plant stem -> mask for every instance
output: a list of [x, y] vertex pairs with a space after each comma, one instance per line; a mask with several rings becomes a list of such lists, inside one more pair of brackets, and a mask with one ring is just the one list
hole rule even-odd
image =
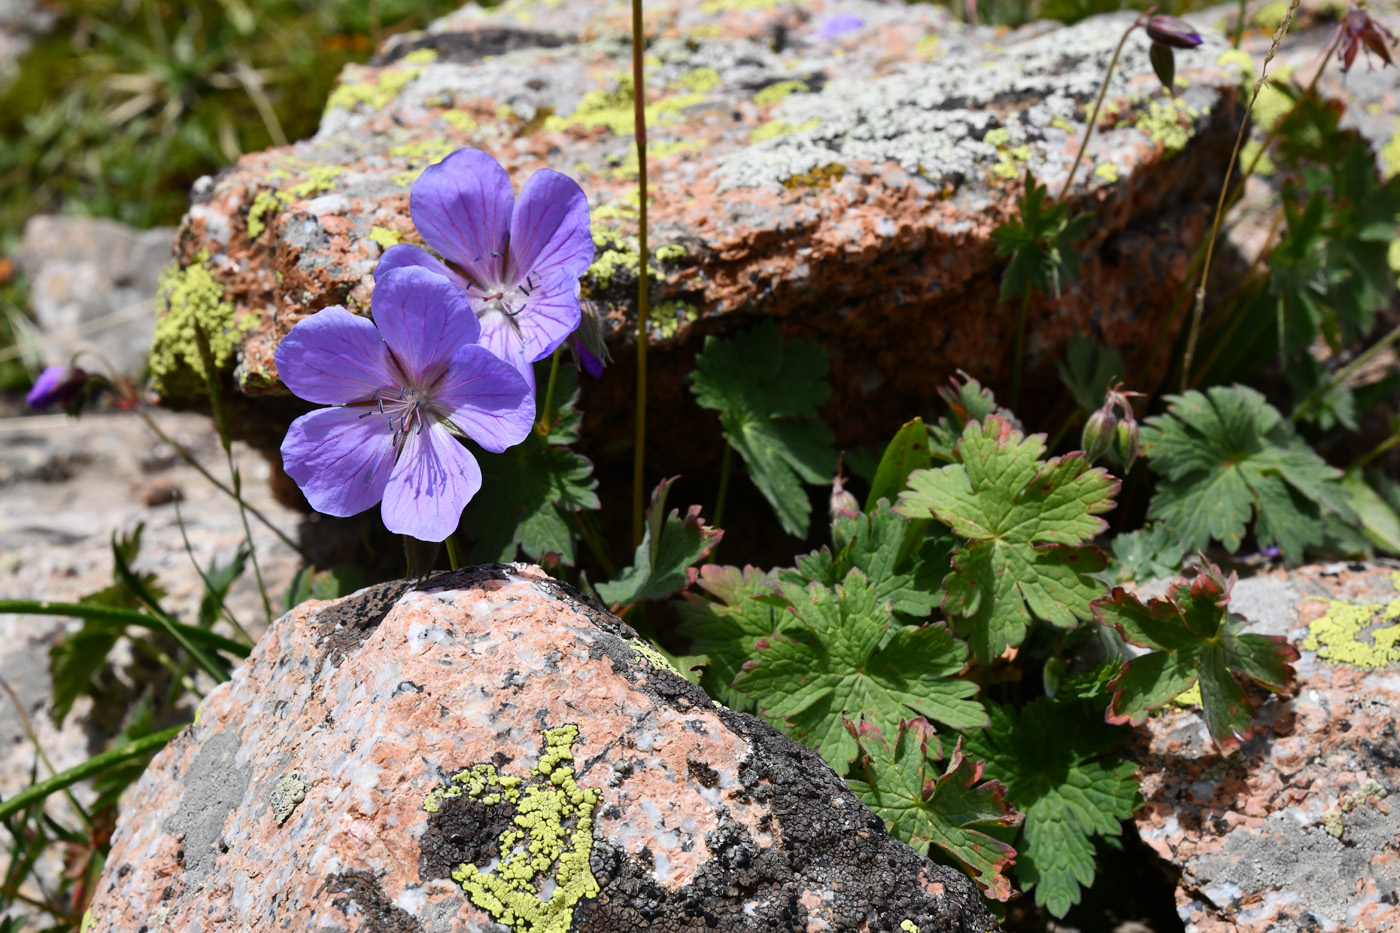
[[1373, 345], [1355, 358], [1352, 362], [1335, 373], [1324, 383], [1307, 396], [1294, 410], [1290, 416], [1290, 422], [1296, 422], [1333, 389], [1345, 381], [1388, 346], [1400, 338], [1400, 326], [1399, 324]]
[[[544, 400], [544, 404], [537, 427], [540, 434], [546, 436], [551, 432], [554, 422], [553, 401], [556, 387], [562, 349], [562, 345], [552, 354], [550, 373], [548, 378]], [[451, 558], [451, 552], [449, 548], [449, 555]]]
[[253, 541], [244, 502], [241, 493], [241, 474], [234, 464], [230, 450], [227, 456], [240, 516], [244, 530], [255, 578], [265, 615], [266, 625], [271, 626], [273, 618], [270, 602], [256, 553], [256, 548]]
[[210, 631], [175, 621], [170, 621], [139, 611], [79, 603], [63, 603], [38, 600], [0, 600], [0, 614], [25, 614], [59, 616], [89, 620], [111, 625], [124, 626], [129, 625], [153, 631], [168, 633], [171, 626], [185, 638], [202, 643], [215, 650], [221, 650], [241, 659], [249, 656], [250, 646]]
[[1111, 76], [1129, 35], [1142, 24], [1143, 20], [1140, 15], [1125, 31], [1116, 46], [1104, 77], [1100, 90], [1086, 124], [1085, 132], [1074, 161], [1056, 199], [1056, 203], [1063, 202], [1069, 190], [1078, 167], [1086, 151], [1110, 82]]
[[716, 503], [713, 523], [715, 528], [721, 528], [726, 502], [732, 468], [732, 447], [726, 442], [722, 460], [720, 480]]
[[[179, 503], [177, 499], [173, 504], [175, 508], [175, 514], [186, 552], [205, 586], [206, 593], [214, 593], [215, 589], [204, 570], [200, 567], [193, 552], [179, 508]], [[224, 597], [219, 597], [219, 606], [227, 620], [242, 637], [251, 645], [256, 642], [239, 622], [227, 605]]]
[[[22, 729], [35, 749], [37, 755], [52, 774], [60, 773], [43, 748], [34, 729], [32, 722], [25, 709], [24, 705], [7, 680], [0, 676], [0, 688], [6, 693], [19, 717]], [[93, 823], [91, 816], [69, 790], [65, 788], [65, 795], [81, 819], [88, 827], [92, 827]]]
[[[1196, 343], [1199, 339], [1200, 325], [1205, 305], [1206, 287], [1214, 250], [1235, 165], [1250, 124], [1250, 114], [1267, 79], [1267, 67], [1274, 57], [1299, 5], [1300, 0], [1292, 0], [1261, 66], [1259, 77], [1255, 83], [1250, 101], [1241, 122], [1227, 167], [1227, 173], [1218, 198], [1195, 298], [1191, 324], [1181, 368], [1181, 388], [1184, 392], [1188, 387]], [[1251, 163], [1251, 169], [1258, 163], [1257, 155]], [[1318, 75], [1314, 75], [1312, 87], [1316, 82]]]
[[51, 794], [132, 759], [140, 758], [163, 747], [184, 729], [183, 724], [124, 744], [91, 758], [77, 766], [33, 785], [0, 803], [0, 821], [46, 798]]
[[645, 503], [644, 488], [644, 469], [647, 397], [648, 301], [648, 278], [649, 256], [648, 245], [647, 148], [645, 114], [645, 94], [643, 60], [644, 31], [641, 0], [631, 0], [632, 13], [634, 125], [639, 165], [639, 226], [638, 311], [636, 337], [637, 366], [633, 485], [633, 537], [635, 546], [642, 542]]
[[463, 563], [458, 544], [454, 535], [450, 535], [445, 539], [445, 544], [449, 560], [450, 569], [454, 571], [461, 569]]
[[1031, 290], [1028, 286], [1023, 293], [1021, 303], [1018, 311], [1015, 341], [1010, 408], [1013, 412], [1019, 409], [1021, 379], [1024, 353], [1025, 333]]
[[1391, 435], [1380, 442], [1368, 452], [1353, 462], [1347, 471], [1362, 469], [1400, 443], [1400, 424], [1397, 424]]

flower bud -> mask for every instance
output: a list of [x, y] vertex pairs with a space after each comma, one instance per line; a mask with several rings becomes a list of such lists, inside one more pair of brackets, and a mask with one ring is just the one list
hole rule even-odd
[[1126, 474], [1138, 457], [1140, 448], [1139, 437], [1139, 429], [1136, 421], [1130, 414], [1123, 419], [1118, 421], [1113, 433], [1112, 444], [1112, 454]]
[[601, 378], [605, 365], [610, 359], [597, 309], [593, 302], [587, 299], [580, 299], [581, 316], [579, 325], [570, 337], [571, 343], [579, 368], [587, 372], [594, 378]]
[[1199, 47], [1204, 40], [1193, 26], [1181, 19], [1166, 15], [1154, 15], [1148, 19], [1145, 28], [1149, 37], [1154, 43], [1173, 48], [1187, 49]]
[[1154, 42], [1150, 46], [1149, 57], [1155, 73], [1169, 95], [1175, 97], [1175, 89], [1174, 80], [1175, 74], [1174, 55], [1172, 47]]
[[1081, 444], [1090, 462], [1095, 462], [1106, 454], [1112, 445], [1117, 420], [1110, 408], [1106, 407], [1093, 412], [1087, 420], [1081, 438]]
[[844, 477], [838, 472], [833, 480], [830, 498], [830, 516], [833, 521], [842, 516], [853, 518], [860, 512], [860, 506], [853, 494], [844, 489]]
[[75, 367], [63, 366], [50, 366], [43, 370], [26, 396], [26, 404], [33, 409], [41, 409], [56, 404], [65, 404], [77, 394], [87, 382], [88, 376], [86, 372]]

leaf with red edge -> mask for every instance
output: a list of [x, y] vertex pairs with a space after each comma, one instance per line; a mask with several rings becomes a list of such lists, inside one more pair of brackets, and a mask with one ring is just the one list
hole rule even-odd
[[878, 728], [863, 719], [859, 724], [845, 719], [845, 726], [857, 741], [870, 782], [848, 779], [847, 784], [885, 823], [890, 832], [915, 848], [936, 845], [980, 885], [987, 897], [1005, 901], [1013, 894], [1006, 870], [1014, 863], [1016, 849], [982, 831], [994, 826], [1009, 827], [1018, 825], [1024, 817], [1005, 802], [1005, 787], [997, 780], [982, 781], [983, 764], [965, 757], [961, 737], [944, 769], [934, 763], [942, 756], [933, 727], [921, 717], [900, 722], [895, 746], [891, 748]]
[[1235, 575], [1226, 578], [1216, 565], [1206, 565], [1193, 580], [1178, 577], [1169, 585], [1165, 596], [1144, 604], [1121, 588], [1116, 588], [1110, 597], [1093, 602], [1094, 615], [1102, 624], [1114, 626], [1126, 641], [1153, 651], [1125, 663], [1117, 677], [1108, 686], [1115, 694], [1107, 716], [1109, 722], [1143, 723], [1150, 711], [1161, 707], [1199, 682], [1205, 723], [1222, 754], [1228, 754], [1253, 733], [1252, 712], [1238, 677], [1248, 677], [1267, 689], [1279, 691], [1288, 685], [1299, 653], [1285, 638], [1243, 632], [1248, 620], [1227, 610]]
[[625, 607], [640, 601], [664, 599], [694, 583], [699, 573], [693, 565], [706, 558], [724, 533], [707, 525], [700, 518], [700, 505], [691, 505], [683, 519], [675, 508], [667, 515], [665, 511], [665, 500], [670, 488], [680, 477], [672, 477], [661, 482], [653, 492], [652, 504], [647, 513], [643, 540], [636, 549], [632, 566], [623, 570], [615, 581], [597, 585], [598, 595], [616, 607]]

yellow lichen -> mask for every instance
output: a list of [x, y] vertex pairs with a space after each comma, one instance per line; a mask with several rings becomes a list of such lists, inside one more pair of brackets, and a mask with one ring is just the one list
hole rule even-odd
[[338, 85], [331, 93], [325, 108], [326, 113], [337, 107], [353, 111], [359, 104], [364, 104], [372, 110], [382, 109], [408, 84], [421, 74], [421, 70], [412, 68], [392, 68], [383, 70], [373, 80]]
[[1200, 685], [1198, 681], [1189, 688], [1176, 696], [1171, 702], [1175, 705], [1183, 708], [1194, 707], [1200, 707], [1202, 703], [1202, 697]]
[[198, 391], [204, 386], [205, 372], [196, 343], [196, 320], [207, 336], [217, 374], [228, 370], [240, 338], [258, 322], [255, 315], [237, 316], [233, 305], [225, 298], [223, 286], [215, 279], [207, 266], [208, 252], [202, 250], [188, 267], [182, 268], [173, 263], [166, 267], [158, 281], [157, 298], [162, 310], [157, 319], [150, 364], [152, 382], [159, 394], [185, 394]]
[[[678, 140], [664, 140], [648, 146], [648, 159], [654, 161], [659, 160], [684, 151], [696, 151], [701, 147], [692, 141]], [[621, 163], [613, 171], [613, 177], [620, 179], [636, 179], [639, 175], [639, 159], [635, 148], [629, 148]]]
[[668, 300], [657, 305], [652, 312], [651, 322], [658, 334], [664, 339], [670, 339], [676, 335], [683, 323], [691, 323], [699, 319], [698, 310], [695, 306], [681, 300]]
[[[616, 135], [632, 135], [634, 128], [633, 80], [629, 73], [620, 73], [614, 77], [618, 88], [613, 91], [595, 89], [584, 94], [574, 112], [568, 116], [550, 115], [541, 123], [545, 132], [558, 132], [574, 126], [586, 127], [605, 127]], [[645, 105], [645, 118], [649, 126], [659, 125], [674, 120], [684, 109], [704, 102], [706, 98], [701, 92], [691, 92], [661, 99]]]
[[1175, 100], [1150, 102], [1147, 113], [1138, 112], [1135, 126], [1147, 134], [1153, 143], [1162, 145], [1165, 159], [1183, 151], [1192, 135], [1191, 121], [1199, 115], [1199, 111]]
[[248, 236], [250, 240], [255, 240], [265, 231], [267, 223], [267, 216], [280, 210], [282, 203], [274, 192], [265, 190], [257, 192], [249, 210], [246, 222]]
[[399, 232], [377, 225], [373, 225], [368, 235], [368, 238], [378, 244], [381, 248], [386, 250], [391, 246], [399, 244], [402, 240], [402, 236]]
[[911, 920], [906, 918], [900, 922], [900, 929], [906, 933], [920, 933], [920, 927]]
[[694, 69], [681, 76], [676, 83], [681, 87], [691, 92], [704, 94], [720, 84], [722, 79], [716, 69], [707, 66]]
[[753, 98], [754, 103], [760, 106], [766, 106], [777, 103], [795, 93], [805, 93], [809, 91], [809, 87], [805, 82], [797, 80], [784, 80], [767, 86], [760, 90]]
[[[256, 194], [247, 216], [247, 231], [250, 240], [255, 240], [265, 231], [269, 216], [295, 201], [334, 189], [334, 179], [344, 171], [343, 167], [323, 165], [313, 167], [308, 171], [306, 180], [282, 190], [263, 190]], [[286, 178], [285, 171], [280, 177]]]
[[411, 64], [426, 64], [434, 62], [438, 59], [438, 52], [431, 48], [420, 48], [409, 53], [402, 58], [403, 62]]
[[805, 172], [785, 179], [782, 183], [785, 187], [790, 189], [802, 187], [827, 188], [844, 176], [845, 167], [837, 163], [828, 163]]
[[929, 34], [920, 39], [915, 48], [915, 55], [926, 60], [935, 57], [940, 43], [940, 36], [937, 34]]
[[1273, 175], [1277, 169], [1267, 151], [1262, 150], [1260, 140], [1247, 140], [1241, 148], [1240, 157], [1240, 165], [1247, 167], [1254, 164], [1254, 174], [1265, 177]]
[[460, 132], [467, 133], [475, 131], [478, 127], [476, 121], [467, 113], [458, 109], [450, 109], [441, 114], [441, 118]]
[[1104, 163], [1095, 167], [1094, 172], [1095, 176], [1111, 184], [1117, 182], [1119, 178], [1119, 170], [1115, 163]]
[[1075, 130], [1074, 126], [1064, 116], [1058, 116], [1051, 120], [1049, 125], [1053, 128], [1059, 129], [1064, 132], [1072, 134]]
[[728, 11], [758, 11], [772, 9], [786, 0], [707, 0], [700, 5], [701, 11], [706, 14], [711, 14]]
[[770, 121], [759, 126], [750, 134], [750, 143], [754, 143], [816, 128], [820, 123], [819, 118], [812, 118], [799, 125], [790, 124], [782, 121]]
[[1308, 635], [1301, 644], [1303, 648], [1317, 652], [1319, 658], [1333, 663], [1362, 668], [1378, 668], [1400, 663], [1400, 623], [1400, 598], [1385, 604], [1360, 604], [1343, 601], [1329, 601], [1327, 613], [1310, 624]]
[[581, 900], [597, 896], [600, 890], [589, 863], [593, 842], [593, 814], [602, 797], [596, 789], [579, 787], [574, 769], [572, 748], [578, 737], [578, 727], [572, 724], [544, 731], [540, 758], [529, 780], [500, 774], [489, 764], [479, 764], [454, 776], [448, 786], [431, 792], [422, 806], [430, 813], [439, 811], [444, 799], [465, 795], [489, 808], [505, 802], [515, 807], [510, 826], [499, 834], [496, 841], [500, 860], [485, 871], [472, 864], [463, 863], [451, 874], [476, 906], [489, 912], [498, 923], [526, 933], [565, 933], [572, 925], [574, 909]]
[[1397, 120], [1397, 130], [1382, 149], [1380, 156], [1384, 176], [1387, 180], [1400, 172], [1400, 120]]

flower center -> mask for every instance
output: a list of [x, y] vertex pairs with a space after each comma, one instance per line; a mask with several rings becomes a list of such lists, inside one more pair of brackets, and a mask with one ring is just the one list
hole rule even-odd
[[514, 318], [524, 310], [535, 289], [539, 286], [539, 276], [532, 272], [527, 274], [524, 280], [514, 285], [499, 283], [487, 286], [475, 286], [481, 292], [480, 299], [482, 303], [477, 310], [478, 317], [483, 319], [492, 314], [501, 314], [508, 318]]
[[360, 415], [361, 419], [377, 413], [387, 417], [390, 431], [394, 434], [394, 446], [400, 450], [411, 433], [421, 433], [426, 425], [426, 417], [432, 413], [431, 398], [427, 393], [413, 387], [405, 385], [399, 387], [396, 395], [391, 388], [377, 390], [369, 402], [377, 408]]

